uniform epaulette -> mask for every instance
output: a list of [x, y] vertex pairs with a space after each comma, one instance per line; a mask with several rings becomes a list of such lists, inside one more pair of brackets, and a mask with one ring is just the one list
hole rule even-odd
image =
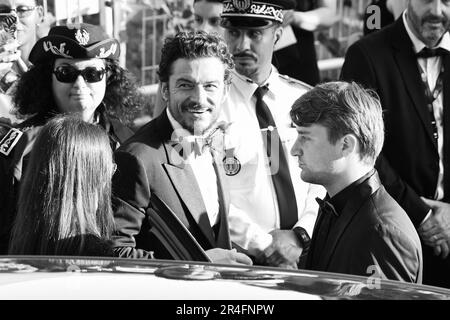
[[22, 131], [18, 129], [13, 127], [10, 123], [6, 122], [0, 121], [0, 155], [3, 156], [7, 156], [10, 154], [14, 147], [20, 139], [23, 134], [23, 132]]
[[285, 80], [289, 83], [298, 87], [300, 87], [306, 90], [311, 90], [313, 87], [310, 85], [306, 83], [301, 81], [294, 78], [292, 78], [286, 75], [279, 74], [279, 77], [284, 80]]

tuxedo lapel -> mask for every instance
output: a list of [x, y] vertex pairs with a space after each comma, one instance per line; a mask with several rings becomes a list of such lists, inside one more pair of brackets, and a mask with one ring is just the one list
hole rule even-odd
[[213, 247], [215, 243], [213, 232], [201, 194], [200, 190], [193, 172], [191, 166], [187, 164], [183, 167], [176, 166], [169, 164], [162, 164], [177, 192], [180, 199], [184, 204], [192, 217], [206, 237], [210, 242]]
[[352, 196], [348, 201], [342, 212], [339, 213], [339, 217], [331, 230], [326, 244], [324, 248], [322, 257], [319, 262], [319, 270], [327, 270], [332, 259], [336, 248], [344, 232], [351, 222], [362, 206], [373, 193], [378, 190], [381, 185], [378, 175], [375, 170], [374, 173], [357, 187]]
[[394, 49], [394, 58], [397, 64], [403, 79], [403, 82], [409, 94], [417, 113], [423, 124], [431, 143], [435, 146], [437, 151], [437, 145], [436, 141], [433, 137], [433, 133], [431, 125], [431, 117], [427, 107], [427, 102], [415, 53], [413, 49], [413, 45], [408, 35], [403, 23], [403, 19], [399, 18], [395, 23], [395, 27], [392, 34], [391, 42]]
[[157, 120], [157, 131], [163, 144], [167, 160], [167, 163], [163, 163], [162, 165], [177, 193], [179, 199], [189, 212], [188, 212], [197, 224], [199, 228], [214, 248], [215, 242], [213, 232], [202, 197], [201, 192], [198, 186], [195, 176], [191, 167], [183, 158], [180, 154], [182, 147], [174, 142], [172, 140], [173, 129], [167, 115], [164, 111]]

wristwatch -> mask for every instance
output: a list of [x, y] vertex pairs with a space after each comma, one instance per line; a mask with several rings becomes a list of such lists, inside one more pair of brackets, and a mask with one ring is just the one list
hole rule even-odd
[[296, 227], [292, 229], [295, 234], [303, 248], [302, 255], [306, 254], [309, 250], [311, 242], [311, 238], [310, 237], [305, 229], [299, 226]]

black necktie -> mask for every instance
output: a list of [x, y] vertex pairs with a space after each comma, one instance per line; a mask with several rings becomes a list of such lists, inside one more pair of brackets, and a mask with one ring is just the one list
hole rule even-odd
[[[256, 113], [260, 128], [262, 129], [263, 138], [265, 145], [267, 155], [271, 165], [273, 165], [273, 161], [278, 159], [278, 170], [272, 173], [272, 179], [277, 197], [280, 216], [280, 229], [290, 229], [294, 226], [298, 219], [296, 199], [289, 171], [288, 163], [282, 147], [282, 145], [274, 120], [270, 111], [263, 99], [264, 94], [268, 91], [267, 87], [258, 87], [255, 92], [256, 102]], [[274, 148], [277, 150], [272, 150], [272, 143], [276, 141], [278, 144], [278, 148]], [[272, 156], [272, 151], [276, 153]]]
[[449, 54], [449, 51], [440, 47], [433, 49], [427, 48], [429, 47], [424, 47], [421, 51], [417, 53], [417, 57], [422, 58], [426, 58], [439, 56], [443, 56]]

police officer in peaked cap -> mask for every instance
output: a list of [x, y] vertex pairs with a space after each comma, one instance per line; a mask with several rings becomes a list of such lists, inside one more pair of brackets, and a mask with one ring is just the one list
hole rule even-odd
[[229, 132], [231, 136], [226, 159], [227, 179], [231, 197], [231, 206], [229, 217], [231, 240], [258, 264], [296, 269], [301, 261], [300, 257], [307, 252], [318, 209], [315, 197], [325, 195], [323, 187], [309, 185], [301, 180], [300, 171], [294, 158], [288, 155], [296, 136], [296, 131], [291, 123], [289, 115], [292, 104], [303, 94], [310, 89], [308, 85], [280, 74], [271, 63], [275, 44], [280, 40], [282, 33], [283, 10], [294, 9], [295, 2], [288, 0], [224, 0], [221, 25], [225, 28], [225, 39], [233, 56], [235, 67], [229, 95], [223, 110], [225, 120], [232, 123]]

